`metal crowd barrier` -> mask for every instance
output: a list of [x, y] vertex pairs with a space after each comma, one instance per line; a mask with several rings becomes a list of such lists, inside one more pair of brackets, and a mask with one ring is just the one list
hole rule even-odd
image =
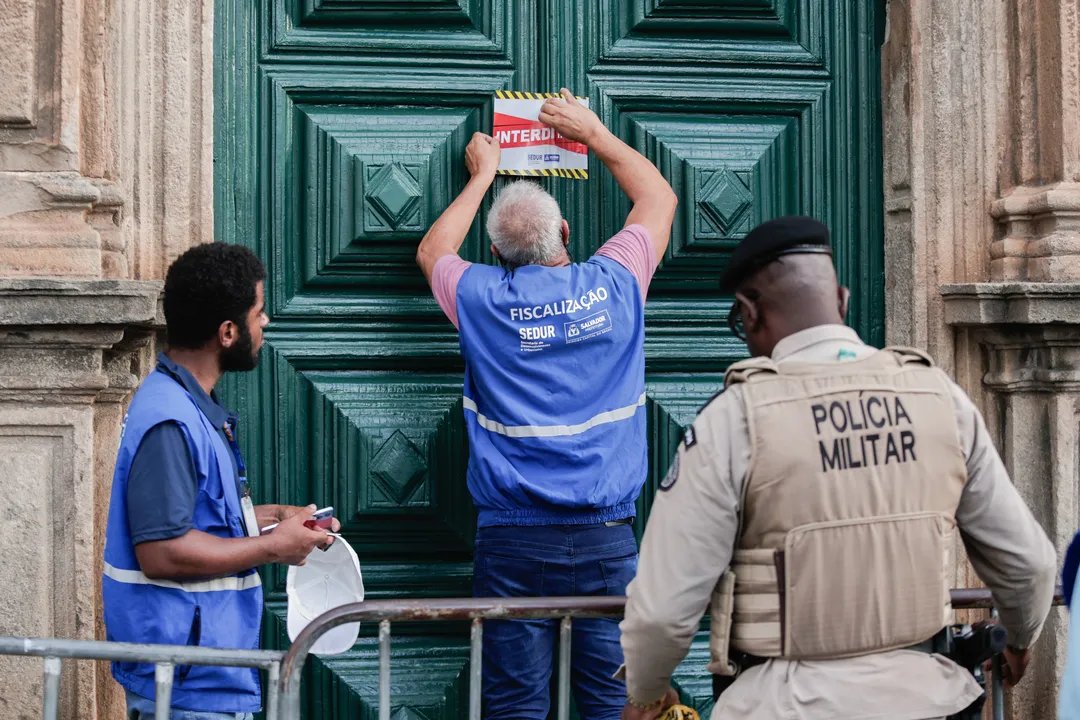
[[[391, 720], [390, 667], [390, 638], [392, 622], [471, 620], [470, 647], [469, 720], [480, 720], [483, 620], [560, 619], [560, 638], [557, 679], [557, 720], [568, 720], [570, 700], [569, 683], [571, 630], [573, 620], [583, 618], [622, 617], [625, 606], [625, 597], [547, 597], [543, 598], [473, 598], [430, 600], [378, 600], [342, 606], [322, 615], [309, 624], [293, 643], [282, 661], [280, 687], [282, 717], [289, 720], [299, 719], [301, 675], [312, 646], [325, 632], [340, 625], [357, 622], [379, 622], [379, 656], [378, 720]], [[951, 593], [952, 606], [957, 610], [993, 609], [991, 593], [986, 589], [954, 589]], [[988, 697], [994, 720], [1004, 720], [1004, 693], [1002, 683], [1001, 660], [998, 656], [992, 666]], [[1054, 599], [1055, 606], [1063, 603], [1060, 592]]]
[[470, 598], [427, 600], [376, 600], [342, 606], [329, 611], [312, 621], [294, 641], [282, 662], [280, 707], [285, 719], [299, 718], [301, 674], [312, 646], [325, 632], [340, 625], [357, 622], [379, 622], [379, 720], [389, 720], [391, 716], [390, 675], [390, 635], [392, 622], [471, 620], [470, 651], [469, 720], [480, 720], [483, 620], [560, 619], [560, 642], [558, 664], [558, 720], [569, 720], [569, 684], [571, 627], [573, 619], [615, 617], [622, 617], [626, 598], [615, 597]]
[[[306, 627], [287, 652], [263, 650], [237, 650], [76, 640], [0, 637], [0, 654], [44, 657], [44, 719], [57, 720], [61, 658], [89, 659], [156, 664], [155, 720], [169, 720], [174, 669], [176, 665], [234, 666], [258, 668], [268, 671], [266, 720], [299, 720], [301, 675], [313, 645], [324, 633], [340, 625], [358, 622], [378, 622], [378, 720], [391, 719], [390, 650], [392, 622], [471, 620], [470, 649], [469, 720], [480, 719], [483, 620], [560, 619], [560, 641], [557, 680], [557, 719], [569, 719], [570, 696], [569, 687], [571, 630], [574, 619], [622, 617], [626, 597], [549, 597], [541, 598], [513, 598], [417, 600], [377, 600], [343, 606], [321, 615]], [[993, 609], [991, 594], [987, 589], [960, 589], [951, 591], [953, 608], [960, 610]], [[1004, 720], [1004, 700], [1000, 657], [994, 660], [988, 696], [994, 720]], [[1055, 606], [1064, 603], [1060, 593], [1054, 599]]]
[[258, 650], [240, 650], [79, 640], [0, 637], [0, 654], [44, 657], [44, 683], [43, 720], [57, 720], [61, 669], [61, 658], [88, 659], [155, 664], [156, 697], [155, 702], [155, 720], [169, 720], [174, 669], [178, 665], [197, 665], [247, 667], [267, 670], [269, 682], [267, 686], [266, 720], [278, 720], [278, 691], [281, 663], [285, 655], [282, 651]]

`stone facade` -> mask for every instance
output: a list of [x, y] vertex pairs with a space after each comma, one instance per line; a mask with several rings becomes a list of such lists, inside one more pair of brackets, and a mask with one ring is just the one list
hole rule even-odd
[[[212, 175], [212, 0], [0, 0], [0, 265], [0, 477], [5, 479], [0, 504], [9, 520], [0, 531], [0, 549], [8, 575], [19, 579], [0, 588], [0, 634], [91, 639], [104, 636], [100, 613], [100, 573], [109, 488], [125, 403], [152, 362], [159, 318], [160, 281], [169, 262], [190, 245], [213, 239]], [[64, 662], [60, 717], [121, 718], [124, 701], [105, 664]], [[0, 656], [0, 718], [40, 717], [41, 662]]]
[[[0, 634], [101, 638], [98, 589], [108, 488], [124, 403], [151, 362], [161, 320], [157, 301], [164, 269], [184, 248], [213, 239], [212, 0], [0, 0], [0, 251], [0, 506], [9, 520], [0, 529], [0, 553], [23, 581], [0, 589]], [[1080, 0], [891, 0], [882, 70], [885, 164], [887, 321], [889, 341], [927, 348], [979, 403], [1017, 484], [1062, 551], [1078, 523], [1077, 477], [1080, 439]], [[1056, 681], [1063, 666], [1064, 612], [1056, 609], [1027, 680], [1011, 700], [1014, 718], [1053, 716]], [[121, 699], [105, 665], [67, 663], [62, 717], [122, 718]], [[0, 658], [3, 717], [38, 715], [41, 670], [31, 661]], [[963, 564], [957, 581], [978, 584]]]
[[[926, 347], [977, 401], [1015, 483], [1062, 554], [1077, 527], [1078, 439], [1080, 403], [1080, 113], [1080, 3], [1076, 0], [1007, 0], [1003, 2], [890, 0], [882, 69], [885, 164], [887, 324], [889, 342]], [[1010, 717], [1056, 717], [1056, 687], [1064, 665], [1067, 614], [1060, 607], [1053, 611], [1025, 681], [1009, 699]], [[965, 564], [958, 571], [960, 583], [976, 586], [979, 581]]]

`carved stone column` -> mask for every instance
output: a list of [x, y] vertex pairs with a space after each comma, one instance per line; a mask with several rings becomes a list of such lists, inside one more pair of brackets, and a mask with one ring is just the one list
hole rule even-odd
[[[882, 69], [885, 162], [887, 327], [888, 341], [924, 347], [949, 371], [979, 406], [1018, 488], [1062, 553], [1077, 526], [1077, 375], [1080, 358], [1080, 265], [1080, 17], [1080, 0], [1006, 0], [992, 4], [977, 0], [890, 0]], [[1065, 630], [1063, 610], [1054, 610], [1026, 680], [1009, 698], [1012, 719], [1055, 717], [1056, 687], [1063, 668]], [[971, 586], [979, 583], [969, 565], [962, 560], [957, 577]]]
[[[19, 581], [0, 584], [0, 634], [91, 639], [102, 636], [99, 600], [105, 521], [123, 405], [148, 367], [155, 328], [160, 325], [158, 307], [159, 283], [120, 281], [0, 280], [0, 477], [4, 478], [0, 509], [6, 519], [0, 526], [0, 550], [9, 576]], [[115, 683], [108, 679], [107, 664], [64, 662], [61, 713], [62, 717], [113, 718], [125, 715]], [[13, 718], [40, 715], [41, 689], [40, 665], [21, 658], [0, 657], [0, 677], [4, 678], [5, 714]]]

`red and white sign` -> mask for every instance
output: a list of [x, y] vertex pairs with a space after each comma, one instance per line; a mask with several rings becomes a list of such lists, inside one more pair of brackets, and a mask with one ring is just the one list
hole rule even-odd
[[[501, 158], [497, 173], [507, 175], [533, 175], [548, 176], [553, 175], [583, 179], [587, 177], [588, 161], [588, 148], [583, 144], [569, 140], [538, 120], [540, 110], [548, 96], [534, 93], [513, 93], [505, 91], [499, 95], [523, 95], [527, 99], [496, 97], [494, 101], [494, 137], [500, 142]], [[587, 107], [589, 99], [585, 98], [578, 101]]]

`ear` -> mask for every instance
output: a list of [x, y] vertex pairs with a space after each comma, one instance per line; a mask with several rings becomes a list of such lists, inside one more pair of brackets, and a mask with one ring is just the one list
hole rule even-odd
[[491, 243], [490, 248], [490, 249], [494, 257], [497, 261], [501, 261], [498, 251], [495, 245]]
[[762, 318], [758, 305], [741, 292], [735, 291], [735, 300], [740, 304], [740, 311], [744, 330], [748, 333], [759, 329]]
[[847, 287], [841, 286], [838, 289], [838, 308], [841, 320], [845, 320], [849, 307], [850, 291]]
[[561, 231], [564, 245], [568, 245], [570, 233], [568, 222], [564, 218], [561, 222]]
[[219, 326], [217, 337], [219, 344], [222, 348], [227, 349], [239, 340], [240, 334], [239, 327], [233, 322], [227, 320]]

